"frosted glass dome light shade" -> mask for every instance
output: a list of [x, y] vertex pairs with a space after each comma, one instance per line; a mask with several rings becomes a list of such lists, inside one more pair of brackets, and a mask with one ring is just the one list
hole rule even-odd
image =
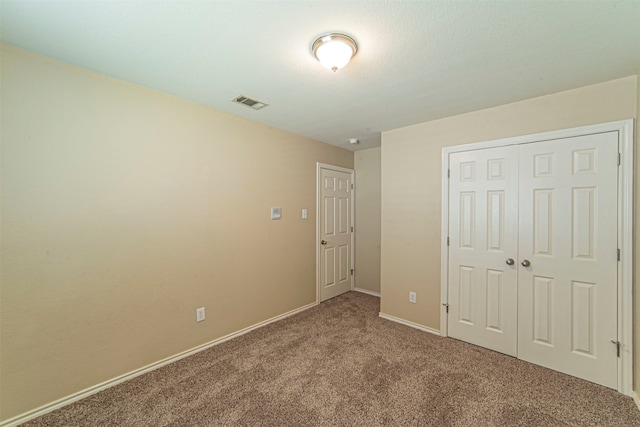
[[312, 46], [312, 50], [314, 55], [320, 62], [323, 66], [335, 72], [348, 64], [357, 51], [357, 45], [354, 39], [344, 34], [336, 33], [330, 33], [319, 37], [315, 40]]

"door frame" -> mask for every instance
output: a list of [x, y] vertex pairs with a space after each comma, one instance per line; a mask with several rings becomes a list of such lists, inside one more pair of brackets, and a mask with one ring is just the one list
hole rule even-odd
[[448, 336], [447, 308], [448, 304], [448, 264], [449, 252], [448, 248], [449, 212], [449, 181], [448, 177], [449, 155], [453, 153], [552, 140], [608, 132], [618, 132], [620, 162], [618, 174], [618, 244], [620, 252], [620, 261], [618, 265], [618, 340], [621, 344], [621, 351], [618, 367], [618, 382], [617, 391], [632, 397], [633, 377], [632, 365], [633, 361], [633, 304], [632, 289], [633, 267], [633, 180], [634, 172], [633, 131], [634, 119], [625, 120], [521, 136], [447, 147], [442, 149], [442, 197], [441, 250], [441, 291], [440, 334], [444, 337]]
[[[351, 238], [350, 269], [354, 269], [355, 263], [355, 171], [356, 170], [317, 162], [316, 165], [316, 252], [316, 304], [321, 303], [321, 268], [320, 233], [321, 229], [320, 224], [321, 194], [321, 174], [322, 170], [331, 170], [350, 174], [350, 183], [351, 187], [350, 200], [350, 219], [353, 230], [351, 233]], [[353, 274], [350, 277], [350, 290], [353, 291], [354, 287], [355, 269]]]

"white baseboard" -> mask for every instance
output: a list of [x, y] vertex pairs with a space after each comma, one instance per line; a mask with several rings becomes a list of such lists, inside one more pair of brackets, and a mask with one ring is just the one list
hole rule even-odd
[[380, 312], [379, 317], [414, 328], [422, 331], [441, 336], [441, 332], [438, 330], [421, 325], [402, 319]]
[[248, 327], [177, 354], [101, 383], [17, 416], [7, 420], [0, 422], [0, 427], [14, 427], [33, 419], [82, 399], [106, 389], [134, 378], [164, 366], [240, 336], [259, 328], [301, 312], [317, 305], [317, 301], [312, 303], [258, 323]]
[[631, 392], [631, 396], [633, 399], [639, 410], [640, 410], [640, 398], [636, 392], [632, 390]]
[[374, 296], [380, 298], [380, 293], [378, 292], [368, 290], [361, 288], [355, 287], [353, 290], [358, 292]]

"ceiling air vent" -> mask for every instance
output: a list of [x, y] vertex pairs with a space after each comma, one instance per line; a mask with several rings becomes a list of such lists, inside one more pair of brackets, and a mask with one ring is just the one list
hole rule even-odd
[[267, 104], [241, 95], [233, 99], [232, 98], [232, 102], [242, 104], [251, 108], [255, 110], [259, 110], [269, 105]]

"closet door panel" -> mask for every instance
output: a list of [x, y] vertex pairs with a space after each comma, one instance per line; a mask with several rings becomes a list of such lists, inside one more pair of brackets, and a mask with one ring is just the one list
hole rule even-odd
[[506, 263], [507, 259], [517, 257], [517, 147], [503, 147], [491, 149], [452, 154], [450, 158], [449, 224], [450, 230], [449, 271], [449, 312], [448, 333], [451, 337], [515, 356], [517, 349], [517, 267]]
[[614, 132], [519, 145], [519, 169], [518, 352], [519, 358], [613, 388], [617, 388], [617, 351], [611, 340], [617, 341], [617, 133]]

